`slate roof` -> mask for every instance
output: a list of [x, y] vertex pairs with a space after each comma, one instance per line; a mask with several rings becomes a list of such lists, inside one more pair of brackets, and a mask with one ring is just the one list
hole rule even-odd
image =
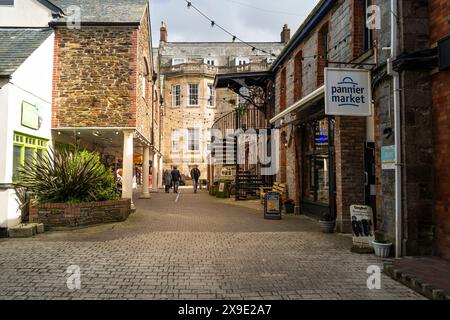
[[[81, 23], [139, 23], [144, 15], [147, 4], [147, 0], [49, 0], [49, 2], [63, 10], [67, 15], [68, 13], [67, 7], [74, 5], [81, 8]], [[57, 22], [66, 22], [65, 18], [60, 18]]]
[[15, 72], [20, 66], [53, 32], [53, 30], [49, 28], [38, 29], [26, 28], [0, 28], [0, 76], [9, 76]]

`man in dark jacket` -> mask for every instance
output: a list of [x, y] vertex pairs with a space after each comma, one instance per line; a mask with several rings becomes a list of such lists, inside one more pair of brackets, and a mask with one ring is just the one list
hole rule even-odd
[[190, 173], [191, 177], [193, 180], [194, 193], [197, 193], [199, 179], [201, 175], [200, 169], [199, 171], [198, 166], [194, 166]]
[[171, 171], [172, 177], [172, 181], [174, 189], [174, 193], [178, 193], [178, 189], [181, 177], [181, 175], [179, 171], [176, 166], [174, 166], [172, 172]]

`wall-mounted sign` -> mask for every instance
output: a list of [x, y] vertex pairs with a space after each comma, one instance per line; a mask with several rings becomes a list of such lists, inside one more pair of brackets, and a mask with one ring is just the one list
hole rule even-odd
[[22, 103], [21, 116], [21, 125], [35, 130], [38, 130], [40, 127], [39, 111], [38, 107], [27, 102], [23, 101]]
[[371, 116], [372, 96], [370, 71], [362, 69], [325, 68], [325, 112], [327, 115], [344, 116]]
[[373, 213], [372, 208], [368, 206], [360, 205], [352, 205], [350, 208], [351, 219], [353, 234], [353, 245], [360, 247], [371, 247], [371, 244], [374, 239], [374, 234]]
[[382, 169], [385, 170], [394, 170], [395, 168], [395, 162], [396, 154], [395, 145], [391, 145], [389, 146], [383, 146], [381, 149], [381, 153]]

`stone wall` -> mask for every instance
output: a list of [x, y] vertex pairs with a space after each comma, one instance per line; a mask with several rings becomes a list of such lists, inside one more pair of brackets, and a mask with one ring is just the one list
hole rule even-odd
[[51, 204], [44, 204], [32, 207], [30, 210], [30, 222], [41, 223], [45, 225], [46, 230], [52, 230], [78, 228], [107, 223], [120, 222], [127, 219], [131, 211], [131, 202], [128, 198], [122, 200], [72, 204], [59, 203]]
[[[402, 162], [402, 241], [404, 245], [404, 253], [408, 255], [424, 255], [433, 253], [432, 244], [434, 229], [432, 221], [433, 199], [433, 179], [432, 160], [433, 156], [430, 71], [419, 62], [414, 65], [399, 69], [400, 77], [400, 90]], [[392, 79], [386, 72], [385, 67], [379, 67], [376, 71], [377, 75], [373, 90], [376, 109], [376, 128], [377, 194], [378, 228], [385, 238], [391, 240], [395, 239], [395, 179], [394, 170], [381, 170], [381, 148], [385, 146], [394, 145], [394, 134], [389, 134], [389, 130], [394, 130], [394, 119]], [[398, 47], [399, 55], [405, 55], [429, 48], [428, 1], [399, 1], [399, 30]], [[376, 34], [379, 48], [390, 46], [390, 2], [381, 2], [380, 5], [383, 22], [380, 29]], [[386, 62], [389, 55], [380, 50], [378, 55], [380, 65]]]
[[85, 27], [81, 29], [68, 29], [63, 27], [55, 29], [55, 70], [53, 98], [53, 127], [136, 127], [136, 93], [135, 55], [137, 43], [137, 29], [133, 27]]
[[[136, 87], [138, 88], [138, 92], [136, 96], [136, 126], [140, 133], [142, 134], [151, 141], [152, 99], [154, 94], [152, 86], [152, 55], [150, 45], [150, 38], [148, 24], [148, 18], [146, 12], [137, 31], [137, 42], [132, 49], [137, 51], [137, 82]], [[159, 123], [156, 120], [153, 127], [155, 130], [155, 140], [157, 136]], [[142, 81], [143, 77], [145, 80], [145, 97], [142, 96], [144, 82]], [[154, 118], [158, 120], [158, 111], [155, 107], [154, 114]], [[152, 106], [156, 107], [157, 103]], [[133, 53], [133, 59], [135, 56]]]

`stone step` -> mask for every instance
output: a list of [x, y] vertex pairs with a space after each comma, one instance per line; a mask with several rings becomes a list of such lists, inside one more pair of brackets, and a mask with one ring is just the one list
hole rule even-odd
[[22, 238], [31, 237], [37, 234], [45, 233], [45, 229], [44, 224], [40, 223], [30, 223], [28, 224], [21, 224], [17, 226], [8, 229], [9, 237], [12, 238]]

